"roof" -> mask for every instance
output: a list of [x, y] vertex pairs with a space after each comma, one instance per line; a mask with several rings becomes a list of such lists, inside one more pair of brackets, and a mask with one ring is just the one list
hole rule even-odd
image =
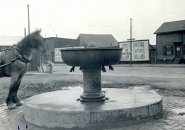
[[46, 42], [46, 43], [53, 44], [54, 44], [54, 48], [58, 48], [70, 46], [77, 46], [78, 44], [76, 39], [61, 38], [55, 37], [51, 37], [49, 38], [45, 38]]
[[154, 33], [155, 34], [160, 34], [165, 33], [176, 32], [185, 31], [185, 20], [180, 20], [180, 21], [166, 22], [161, 25]]
[[112, 34], [80, 34], [78, 37], [78, 38], [80, 45], [83, 45], [87, 47], [107, 47], [118, 46], [118, 42], [117, 41], [113, 36]]

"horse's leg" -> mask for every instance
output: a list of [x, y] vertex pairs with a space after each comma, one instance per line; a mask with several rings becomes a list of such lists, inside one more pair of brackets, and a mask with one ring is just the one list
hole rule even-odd
[[22, 105], [22, 104], [18, 98], [17, 99], [17, 94], [20, 84], [25, 72], [27, 71], [28, 65], [26, 65], [26, 64], [19, 61], [12, 64], [14, 65], [11, 65], [11, 81], [10, 85], [9, 92], [6, 102], [9, 109], [11, 109], [15, 108], [15, 105], [19, 106]]
[[13, 99], [14, 91], [16, 91], [16, 89], [19, 84], [17, 81], [18, 81], [18, 79], [19, 75], [15, 74], [17, 75], [13, 75], [11, 78], [11, 81], [9, 91], [8, 96], [6, 100], [6, 103], [9, 109], [11, 109], [15, 108], [16, 105], [14, 101], [13, 103]]
[[18, 99], [17, 94], [20, 84], [24, 74], [20, 74], [22, 75], [19, 75], [18, 80], [15, 85], [12, 89], [13, 89], [12, 94], [12, 100], [15, 104], [16, 102], [16, 106], [20, 106], [24, 104]]

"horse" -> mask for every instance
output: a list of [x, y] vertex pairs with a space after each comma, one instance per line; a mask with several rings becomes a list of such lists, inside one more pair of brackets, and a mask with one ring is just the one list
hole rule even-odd
[[8, 95], [6, 101], [6, 102], [8, 109], [13, 109], [17, 106], [20, 106], [24, 104], [19, 100], [19, 98], [17, 97], [17, 93], [21, 82], [24, 75], [28, 70], [29, 66], [29, 63], [32, 59], [32, 54], [33, 54], [35, 50], [44, 51], [45, 49], [45, 42], [44, 38], [40, 35], [41, 30], [36, 30], [36, 31], [30, 34], [25, 37], [15, 45], [9, 49], [7, 49], [4, 51], [0, 52], [0, 67], [3, 77], [11, 77], [11, 80]]

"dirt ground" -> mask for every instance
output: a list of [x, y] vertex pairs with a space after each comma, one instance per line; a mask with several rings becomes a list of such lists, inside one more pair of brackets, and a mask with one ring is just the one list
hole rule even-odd
[[[173, 129], [176, 130], [185, 130], [185, 70], [185, 66], [181, 65], [152, 65], [134, 65], [131, 67], [128, 65], [118, 65], [114, 67], [114, 71], [108, 71], [108, 67], [106, 73], [102, 73], [102, 87], [113, 87], [126, 88], [136, 86], [150, 86], [150, 88], [156, 91], [163, 96], [163, 102], [164, 114], [162, 118], [152, 120], [148, 120], [140, 123], [133, 123], [122, 126], [115, 129], [122, 130], [122, 129], [129, 130], [160, 130], [158, 129], [165, 130]], [[55, 65], [54, 70], [54, 74], [41, 74], [32, 72], [25, 75], [21, 84], [18, 95], [21, 100], [23, 100], [29, 97], [40, 93], [52, 91], [59, 90], [63, 89], [69, 86], [80, 86], [84, 84], [82, 82], [83, 78], [82, 73], [77, 67], [74, 73], [69, 72], [70, 67], [63, 65]], [[8, 93], [10, 78], [1, 78], [0, 81], [0, 130], [18, 130], [18, 127], [25, 130], [26, 128], [31, 130], [24, 120], [22, 114], [22, 107], [17, 108], [14, 110], [7, 110], [6, 106], [4, 102]]]

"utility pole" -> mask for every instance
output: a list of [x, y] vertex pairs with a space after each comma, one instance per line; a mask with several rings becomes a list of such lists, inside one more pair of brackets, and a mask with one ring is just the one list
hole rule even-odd
[[132, 38], [132, 17], [130, 20], [130, 39], [128, 39], [126, 40], [130, 41], [130, 66], [132, 66], [132, 43], [135, 39], [136, 38]]
[[130, 20], [130, 66], [132, 66], [132, 17]]
[[27, 5], [28, 17], [28, 36], [30, 33], [30, 22], [29, 9], [29, 4]]

